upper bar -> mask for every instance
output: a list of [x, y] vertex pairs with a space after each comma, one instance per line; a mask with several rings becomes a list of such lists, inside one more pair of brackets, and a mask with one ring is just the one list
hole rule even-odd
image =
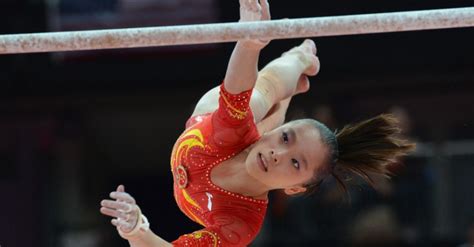
[[277, 20], [255, 22], [190, 25], [159, 27], [136, 28], [62, 32], [0, 35], [0, 54], [48, 52], [122, 48], [160, 46], [230, 42], [245, 39], [282, 39], [361, 34], [451, 28], [468, 27], [474, 26], [474, 7], [459, 8], [385, 13], [309, 18]]

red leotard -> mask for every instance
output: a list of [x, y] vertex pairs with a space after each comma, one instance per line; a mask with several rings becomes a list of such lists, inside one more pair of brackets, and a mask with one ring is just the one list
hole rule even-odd
[[249, 105], [252, 90], [246, 91], [236, 95], [232, 95], [226, 91], [222, 82], [220, 93], [218, 109], [214, 113], [194, 117], [188, 120], [185, 131], [178, 139], [173, 148], [171, 159], [171, 167], [174, 178], [174, 195], [180, 209], [192, 220], [202, 225], [204, 229], [188, 234], [183, 235], [173, 242], [173, 246], [246, 246], [255, 238], [261, 227], [267, 207], [267, 200], [258, 200], [238, 194], [227, 191], [213, 184], [210, 178], [211, 169], [225, 160], [231, 158], [256, 141], [260, 138]]

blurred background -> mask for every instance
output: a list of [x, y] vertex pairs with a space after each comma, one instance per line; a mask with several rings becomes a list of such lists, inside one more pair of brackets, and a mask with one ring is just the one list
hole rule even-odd
[[[41, 246], [62, 247], [129, 246], [117, 234], [109, 219], [99, 213], [99, 202], [121, 183], [135, 197], [157, 234], [170, 241], [199, 228], [180, 212], [172, 196], [172, 178], [169, 167], [171, 149], [200, 96], [222, 81], [233, 44], [223, 44], [17, 55], [1, 55], [0, 61], [0, 246], [6, 247]], [[349, 199], [344, 198], [329, 180], [317, 194], [307, 198], [287, 197], [278, 192], [272, 193], [267, 217], [261, 233], [252, 246], [472, 246], [474, 242], [474, 50], [474, 28], [458, 29], [315, 38], [322, 66], [319, 75], [312, 79], [312, 88], [309, 93], [295, 98], [288, 112], [288, 118], [315, 117], [333, 129], [341, 129], [345, 124], [386, 112], [392, 112], [400, 118], [404, 132], [419, 144], [417, 152], [390, 168], [397, 176], [388, 182], [379, 178], [375, 190], [364, 184], [352, 186]], [[0, 5], [0, 34], [225, 22], [238, 21], [238, 0], [1, 0]], [[273, 19], [294, 18], [474, 6], [474, 1], [377, 1], [371, 0], [349, 1], [340, 0], [328, 1], [301, 0], [297, 1], [270, 1]], [[274, 40], [262, 53], [261, 66], [302, 41], [298, 40]]]

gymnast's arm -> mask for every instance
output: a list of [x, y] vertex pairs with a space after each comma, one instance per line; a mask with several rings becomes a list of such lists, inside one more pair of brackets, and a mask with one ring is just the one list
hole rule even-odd
[[173, 246], [172, 244], [166, 241], [154, 233], [150, 230], [147, 231], [139, 236], [132, 237], [128, 239], [129, 243], [131, 247], [169, 247]]
[[256, 81], [257, 75], [257, 66], [260, 49], [253, 47], [244, 41], [239, 41], [236, 45], [231, 56], [224, 81], [224, 85], [227, 91], [232, 94], [238, 94], [244, 91], [251, 90], [254, 86]]
[[[227, 91], [232, 94], [237, 94], [254, 88], [257, 77], [258, 69], [258, 61], [260, 52], [268, 43], [268, 41], [254, 40], [239, 40], [236, 45], [233, 51], [229, 61], [224, 81], [224, 85]], [[270, 18], [269, 8], [267, 0], [262, 0], [260, 5], [258, 0], [240, 0], [240, 22], [256, 21], [265, 20], [269, 20]]]

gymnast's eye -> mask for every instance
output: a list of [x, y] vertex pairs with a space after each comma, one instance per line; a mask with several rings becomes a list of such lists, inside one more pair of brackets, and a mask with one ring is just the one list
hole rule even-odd
[[288, 134], [285, 132], [283, 132], [282, 135], [282, 139], [285, 144], [287, 144], [289, 140], [288, 138]]
[[299, 162], [295, 159], [291, 159], [293, 166], [297, 169], [301, 168], [300, 167], [300, 166]]

